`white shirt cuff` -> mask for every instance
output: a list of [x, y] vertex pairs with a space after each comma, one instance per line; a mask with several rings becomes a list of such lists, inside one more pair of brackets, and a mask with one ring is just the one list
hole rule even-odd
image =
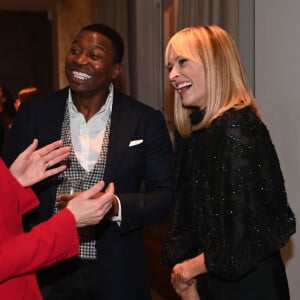
[[120, 200], [118, 196], [114, 195], [118, 202], [119, 207], [118, 214], [117, 216], [113, 216], [111, 219], [111, 221], [116, 222], [117, 222], [119, 226], [120, 226], [122, 219], [122, 211], [121, 204]]

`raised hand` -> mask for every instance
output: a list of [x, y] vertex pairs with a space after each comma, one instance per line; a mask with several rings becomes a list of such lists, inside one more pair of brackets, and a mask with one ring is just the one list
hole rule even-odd
[[10, 170], [13, 175], [19, 182], [19, 183], [25, 187], [30, 186], [40, 181], [63, 171], [66, 169], [66, 165], [60, 165], [56, 167], [50, 168], [69, 156], [70, 152], [70, 147], [61, 147], [63, 142], [60, 140], [54, 142], [40, 149], [36, 150], [38, 144], [38, 140], [34, 139], [33, 143], [26, 148], [16, 159], [12, 164]]

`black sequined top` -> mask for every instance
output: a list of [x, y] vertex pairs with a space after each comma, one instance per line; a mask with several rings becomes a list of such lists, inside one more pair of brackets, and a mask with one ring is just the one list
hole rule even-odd
[[238, 279], [256, 267], [260, 260], [275, 252], [287, 242], [289, 238], [295, 231], [295, 217], [288, 204], [282, 175], [277, 155], [267, 129], [261, 120], [259, 120], [249, 107], [241, 110], [231, 109], [213, 121], [209, 128], [194, 132], [189, 139], [176, 138], [175, 188], [173, 210], [167, 238], [162, 250], [162, 261], [169, 264], [175, 264], [204, 252], [205, 259], [208, 272], [222, 279]]

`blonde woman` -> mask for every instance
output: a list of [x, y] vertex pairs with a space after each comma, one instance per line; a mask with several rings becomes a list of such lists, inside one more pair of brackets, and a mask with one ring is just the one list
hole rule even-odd
[[183, 299], [220, 300], [276, 300], [289, 300], [289, 293], [285, 270], [279, 250], [295, 231], [295, 217], [288, 204], [282, 175], [277, 155], [267, 129], [261, 119], [260, 113], [251, 93], [239, 55], [233, 40], [228, 33], [221, 28], [213, 25], [186, 28], [176, 33], [170, 40], [166, 48], [165, 57], [170, 81], [176, 92], [175, 103], [176, 145], [175, 186], [173, 210], [167, 237], [162, 252], [162, 258], [165, 263], [174, 265], [171, 277], [172, 286]]

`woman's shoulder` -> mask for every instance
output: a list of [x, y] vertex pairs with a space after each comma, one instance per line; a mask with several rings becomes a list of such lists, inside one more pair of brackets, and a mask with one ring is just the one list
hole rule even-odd
[[215, 140], [222, 149], [229, 149], [239, 151], [259, 151], [259, 150], [266, 151], [274, 148], [270, 134], [266, 126], [263, 122], [250, 107], [247, 107], [242, 109], [230, 109], [214, 120], [209, 130], [211, 138]]
[[250, 136], [255, 136], [263, 134], [264, 136], [265, 134], [269, 135], [267, 128], [263, 122], [250, 107], [246, 107], [241, 109], [236, 109], [232, 108], [225, 112], [213, 121], [212, 126], [213, 128], [217, 128], [227, 135], [233, 136], [238, 135], [242, 135], [252, 137]]
[[238, 109], [232, 108], [226, 111], [215, 120], [216, 125], [225, 125], [234, 127], [244, 125], [242, 124], [248, 125], [252, 123], [258, 124], [262, 124], [261, 120], [252, 109], [251, 107], [244, 107], [246, 108]]

